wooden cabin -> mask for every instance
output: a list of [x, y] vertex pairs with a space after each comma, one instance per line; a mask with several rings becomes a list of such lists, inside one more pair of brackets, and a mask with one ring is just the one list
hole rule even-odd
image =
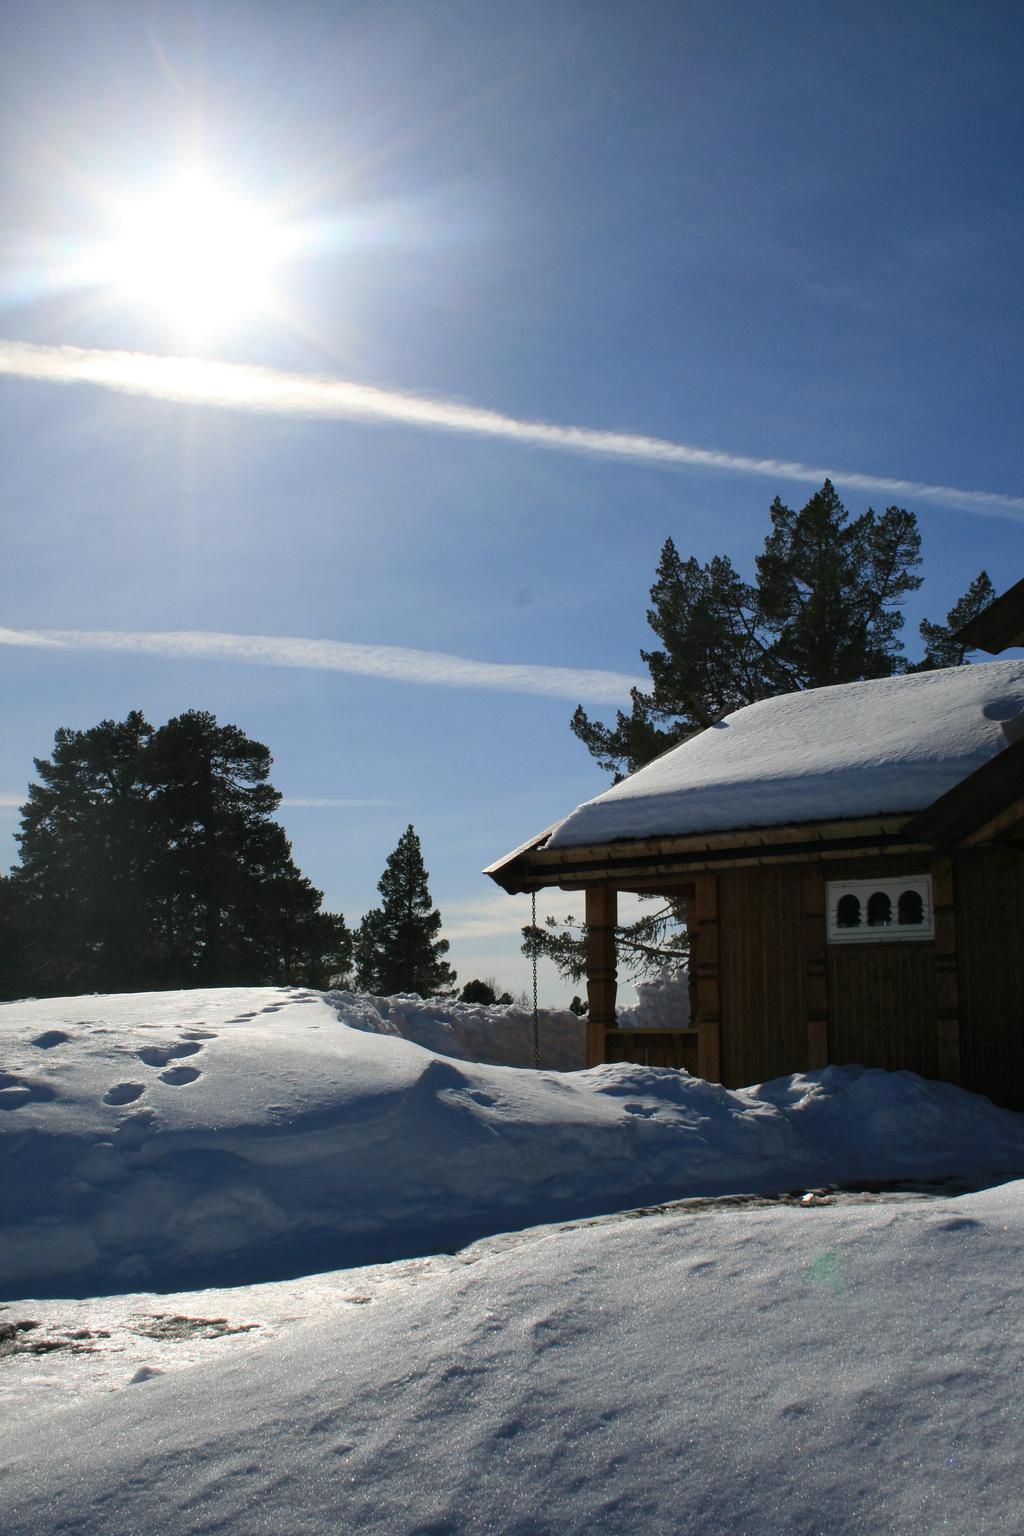
[[[837, 1062], [906, 1070], [964, 1085], [1010, 1107], [1024, 1108], [1024, 660], [1003, 660], [780, 696], [743, 708], [674, 748], [491, 866], [486, 872], [507, 891], [583, 890], [588, 931], [588, 1061], [635, 1060], [677, 1065], [734, 1088]], [[683, 900], [690, 934], [690, 1013], [670, 1040], [623, 1039], [616, 1027], [615, 921], [620, 890]], [[1024, 644], [1024, 581], [1003, 609], [971, 646]]]

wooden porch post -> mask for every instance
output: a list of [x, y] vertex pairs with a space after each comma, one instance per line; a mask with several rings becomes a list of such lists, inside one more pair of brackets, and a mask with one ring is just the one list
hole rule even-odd
[[615, 930], [617, 919], [617, 892], [614, 887], [601, 885], [586, 887], [587, 961], [587, 988], [589, 1007], [587, 1031], [587, 1066], [602, 1064], [606, 1059], [605, 1030], [615, 1027], [616, 974], [616, 951]]
[[695, 928], [697, 937], [695, 970], [697, 986], [698, 1075], [712, 1083], [721, 1081], [720, 1046], [720, 1019], [721, 1015], [719, 969], [718, 903], [717, 877], [713, 872], [696, 875], [693, 903]]
[[937, 1017], [936, 1021], [938, 1070], [940, 1079], [957, 1084], [961, 1081], [959, 995], [953, 868], [951, 857], [939, 857], [933, 861], [933, 893], [935, 928], [935, 946], [934, 953]]

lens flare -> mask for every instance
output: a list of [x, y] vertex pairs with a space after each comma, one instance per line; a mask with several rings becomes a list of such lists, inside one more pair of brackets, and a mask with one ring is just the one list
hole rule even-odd
[[122, 299], [153, 311], [195, 336], [229, 328], [233, 323], [273, 306], [273, 276], [290, 245], [289, 233], [266, 210], [238, 198], [230, 190], [193, 171], [151, 197], [120, 206], [116, 212], [117, 229], [102, 255], [106, 278]]

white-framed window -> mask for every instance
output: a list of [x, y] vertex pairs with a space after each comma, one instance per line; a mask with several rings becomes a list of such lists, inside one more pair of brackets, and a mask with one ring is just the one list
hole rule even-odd
[[901, 942], [911, 940], [929, 940], [934, 938], [934, 920], [931, 875], [918, 875], [909, 877], [827, 881], [826, 885], [827, 903], [827, 938], [829, 943]]

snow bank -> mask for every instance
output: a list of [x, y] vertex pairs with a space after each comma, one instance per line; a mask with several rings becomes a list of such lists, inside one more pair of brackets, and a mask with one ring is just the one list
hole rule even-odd
[[[834, 1068], [736, 1092], [668, 1070], [617, 1064], [565, 1075], [458, 1061], [371, 1026], [377, 1006], [296, 989], [256, 988], [46, 1000], [0, 1006], [0, 1212], [0, 1294], [48, 1295], [238, 1283], [456, 1248], [484, 1234], [699, 1194], [773, 1192], [825, 1182], [955, 1174], [974, 1176], [1024, 1169], [1024, 1118], [953, 1088], [901, 1074]], [[390, 1022], [410, 1016], [409, 1001], [399, 999]]]
[[[424, 1000], [415, 994], [402, 994], [387, 998], [334, 990], [326, 996], [346, 1025], [371, 1032], [400, 1036], [439, 1054], [492, 1065], [532, 1066], [534, 1061], [533, 1014], [513, 1005], [476, 1005], [445, 999]], [[569, 1011], [539, 1010], [540, 1066], [560, 1071], [578, 1070], [586, 1065], [586, 1023]]]
[[685, 1029], [689, 1026], [690, 1012], [688, 975], [686, 969], [667, 965], [651, 980], [636, 983], [638, 1002], [633, 1007], [618, 1010], [616, 1023], [619, 1029]]
[[87, 1353], [53, 1352], [4, 1361], [5, 1431], [0, 1447], [4, 1536], [255, 1536], [304, 1536], [586, 1532], [590, 1536], [763, 1536], [767, 1533], [1004, 1536], [1021, 1528], [1020, 1409], [1024, 1184], [952, 1200], [656, 1215], [494, 1240], [459, 1256], [239, 1292], [45, 1305], [29, 1314], [54, 1346], [62, 1335]]
[[1024, 660], [992, 662], [783, 695], [745, 707], [673, 749], [564, 818], [549, 837], [547, 847], [562, 847], [657, 835], [664, 836], [921, 810], [1003, 749], [1024, 724]]

